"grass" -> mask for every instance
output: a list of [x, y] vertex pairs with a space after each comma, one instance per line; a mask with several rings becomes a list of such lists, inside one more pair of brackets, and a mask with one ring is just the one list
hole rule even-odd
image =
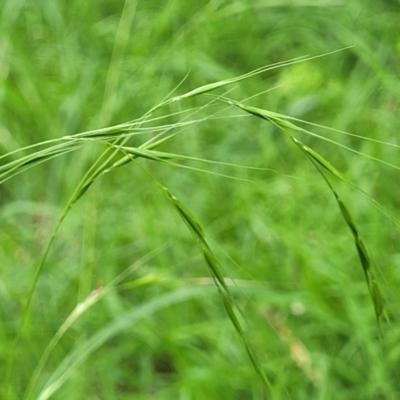
[[67, 7], [60, 1], [31, 3], [6, 1], [1, 11], [0, 70], [1, 87], [0, 160], [0, 264], [1, 338], [0, 342], [1, 394], [4, 399], [125, 399], [239, 399], [286, 398], [395, 399], [399, 397], [398, 294], [399, 275], [398, 206], [398, 81], [396, 67], [399, 60], [398, 11], [394, 3], [326, 2], [280, 4], [213, 1], [195, 5], [178, 0], [166, 2], [101, 2], [88, 6], [72, 1]]

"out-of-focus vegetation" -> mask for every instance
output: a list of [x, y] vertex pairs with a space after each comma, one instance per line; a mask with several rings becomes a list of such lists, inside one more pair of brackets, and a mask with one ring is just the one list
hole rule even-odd
[[[400, 399], [400, 311], [399, 170], [400, 14], [399, 1], [182, 1], [119, 1], [3, 0], [0, 10], [0, 352], [1, 398], [8, 399], [307, 399]], [[342, 215], [331, 189], [305, 153], [276, 125], [230, 105], [217, 96], [224, 96], [246, 105], [282, 114], [288, 121], [311, 132], [287, 131], [320, 155], [365, 193], [361, 193], [317, 163], [349, 210], [370, 256], [370, 268], [385, 302], [386, 315], [377, 324], [373, 301], [350, 229]], [[118, 152], [130, 162], [97, 176], [93, 167], [101, 154], [123, 144], [137, 148], [172, 134], [176, 134], [144, 157]], [[223, 81], [263, 66], [297, 58], [293, 64], [275, 68], [204, 94], [170, 102], [149, 113], [158, 103], [206, 84]], [[347, 49], [299, 63], [298, 56], [316, 56], [343, 48]], [[102, 129], [129, 121], [133, 123], [112, 129], [114, 142]], [[172, 153], [214, 162], [165, 158]], [[80, 180], [91, 170], [94, 175], [90, 187]], [[45, 151], [57, 145], [53, 158]], [[308, 121], [316, 125], [307, 125], [287, 117]], [[256, 369], [266, 375], [267, 386]], [[74, 134], [91, 131], [78, 139]]]

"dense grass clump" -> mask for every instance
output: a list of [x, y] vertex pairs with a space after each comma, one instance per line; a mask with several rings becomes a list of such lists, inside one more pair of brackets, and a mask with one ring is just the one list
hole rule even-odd
[[400, 60], [399, 11], [393, 2], [251, 2], [117, 1], [79, 2], [6, 0], [0, 10], [0, 277], [0, 348], [1, 398], [8, 399], [287, 399], [395, 399], [400, 397], [399, 294], [400, 275], [399, 216], [398, 64]]

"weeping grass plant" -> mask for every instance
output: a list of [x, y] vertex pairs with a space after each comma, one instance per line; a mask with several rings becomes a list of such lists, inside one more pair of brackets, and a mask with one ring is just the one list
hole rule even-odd
[[[256, 117], [276, 127], [289, 143], [293, 143], [298, 150], [313, 166], [336, 201], [337, 209], [327, 211], [340, 213], [354, 240], [354, 247], [348, 251], [355, 251], [358, 255], [378, 325], [389, 318], [384, 299], [385, 293], [382, 289], [360, 229], [352, 215], [351, 209], [335, 187], [339, 181], [367, 198], [393, 223], [400, 227], [398, 220], [388, 214], [381, 205], [341, 171], [326, 157], [297, 137], [300, 133], [335, 145], [361, 156], [365, 154], [339, 142], [313, 132], [312, 127], [335, 131], [335, 129], [319, 126], [309, 122], [248, 105], [245, 101], [238, 101], [231, 98], [229, 92], [215, 94], [219, 90], [272, 70], [310, 61], [317, 57], [300, 57], [264, 67], [238, 77], [204, 85], [181, 95], [170, 95], [139, 118], [114, 126], [61, 137], [34, 144], [0, 156], [0, 185], [32, 168], [56, 158], [80, 151], [92, 146], [100, 146], [102, 150], [79, 182], [65, 206], [37, 265], [8, 362], [7, 371], [3, 385], [3, 398], [13, 398], [12, 382], [16, 371], [16, 353], [27, 322], [31, 316], [32, 303], [39, 282], [47, 266], [47, 258], [62, 224], [79, 200], [86, 195], [93, 184], [107, 174], [116, 174], [120, 168], [130, 165], [144, 170], [154, 184], [154, 190], [160, 190], [165, 196], [171, 208], [177, 212], [191, 233], [193, 241], [202, 257], [228, 317], [247, 353], [248, 359], [263, 385], [265, 393], [273, 393], [271, 376], [265, 370], [268, 360], [260, 359], [249, 337], [246, 319], [234, 294], [235, 289], [228, 284], [219, 260], [210, 243], [204, 224], [196, 217], [188, 204], [184, 204], [175, 193], [140, 162], [144, 160], [176, 168], [199, 170], [205, 173], [218, 174], [212, 171], [213, 164], [226, 165], [241, 168], [247, 167], [222, 160], [217, 161], [163, 150], [166, 145], [173, 146], [174, 141], [187, 127], [222, 117], [213, 111], [217, 104], [225, 110], [237, 109], [240, 113], [237, 117]], [[100, 285], [84, 300], [78, 303], [61, 325], [47, 346], [31, 377], [23, 396], [24, 400], [38, 399], [43, 400], [53, 397], [62, 386], [95, 351], [117, 334], [134, 323], [162, 308], [201, 296], [213, 287], [191, 286], [182, 287], [154, 298], [120, 315], [110, 324], [100, 329], [92, 336], [80, 343], [63, 359], [52, 373], [44, 374], [46, 364], [63, 337], [79, 319], [84, 317], [91, 308], [114, 289], [121, 286], [127, 277], [161, 249], [154, 249], [154, 251], [138, 261], [105, 286]], [[207, 101], [199, 108], [185, 108], [185, 101], [200, 96]], [[133, 285], [157, 284], [157, 277], [148, 276], [133, 281]], [[182, 112], [155, 116], [177, 103], [181, 104]], [[337, 131], [356, 140], [372, 140], [378, 145], [392, 146], [396, 145]], [[204, 118], [194, 119], [199, 110], [209, 114]], [[398, 167], [376, 158], [364, 155], [394, 168]], [[209, 167], [203, 168], [192, 166], [199, 161]], [[180, 118], [178, 122], [165, 122]], [[333, 56], [329, 53], [322, 56]]]

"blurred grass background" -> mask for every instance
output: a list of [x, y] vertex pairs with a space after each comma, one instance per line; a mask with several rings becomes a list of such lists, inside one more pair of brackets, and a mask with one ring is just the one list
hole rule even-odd
[[[305, 157], [272, 125], [253, 117], [232, 118], [239, 113], [219, 107], [201, 109], [193, 117], [207, 119], [186, 129], [161, 150], [271, 170], [256, 170], [201, 164], [195, 166], [241, 180], [141, 161], [130, 164], [96, 182], [70, 213], [57, 236], [36, 291], [30, 316], [17, 347], [8, 398], [22, 399], [34, 370], [52, 337], [78, 303], [157, 248], [156, 254], [136, 268], [131, 277], [96, 304], [68, 331], [51, 354], [32, 397], [36, 398], [50, 375], [72, 351], [78, 351], [104, 328], [114, 329], [115, 335], [90, 355], [68, 378], [52, 398], [61, 399], [400, 399], [400, 329], [399, 318], [400, 249], [399, 229], [365, 198], [340, 184], [336, 186], [351, 210], [372, 257], [392, 322], [377, 328], [368, 290], [350, 233], [326, 184]], [[347, 50], [266, 73], [232, 86], [229, 96], [241, 101], [256, 95], [248, 104], [392, 144], [398, 144], [399, 121], [400, 1], [197, 1], [117, 1], [3, 0], [0, 9], [0, 152], [4, 154], [37, 142], [137, 119], [176, 88], [176, 96], [204, 84], [240, 75], [258, 67], [305, 55], [316, 55], [353, 45]], [[69, 196], [99, 151], [94, 147], [42, 164], [0, 186], [0, 373], [3, 377], [35, 269]], [[233, 290], [244, 315], [253, 347], [272, 384], [267, 394], [227, 316], [190, 232], [141, 165], [188, 205], [204, 226]], [[383, 205], [389, 215], [399, 215], [400, 171], [307, 135], [301, 138]], [[399, 166], [397, 148], [314, 128], [316, 132], [368, 156]], [[191, 99], [171, 105], [166, 115], [200, 107], [205, 101]], [[142, 315], [120, 330], [113, 322], [133, 310], [144, 310]], [[149, 305], [160, 296], [167, 296], [153, 310]], [[168, 116], [170, 123], [180, 122], [182, 116]]]

